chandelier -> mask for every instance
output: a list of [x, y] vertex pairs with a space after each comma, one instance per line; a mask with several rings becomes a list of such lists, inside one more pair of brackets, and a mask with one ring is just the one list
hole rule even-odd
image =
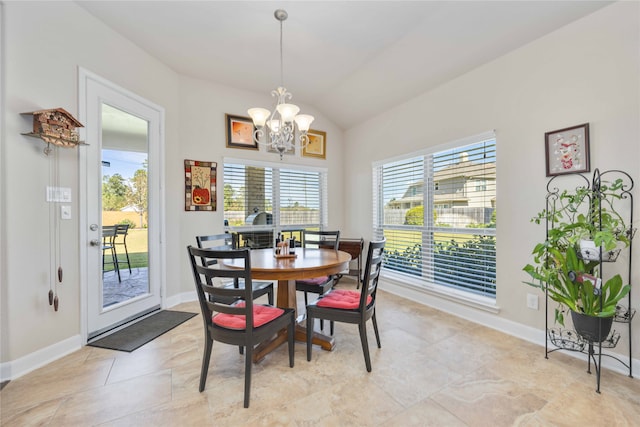
[[[275, 18], [280, 22], [280, 86], [270, 94], [277, 99], [276, 107], [271, 111], [264, 108], [250, 108], [248, 112], [256, 128], [253, 137], [254, 141], [259, 144], [264, 144], [280, 154], [281, 160], [284, 153], [295, 148], [297, 135], [301, 147], [307, 146], [309, 140], [307, 134], [314, 117], [306, 114], [298, 114], [300, 107], [286, 102], [293, 97], [283, 85], [283, 69], [282, 36], [283, 21], [288, 18], [288, 14], [285, 10], [277, 9], [274, 13]], [[298, 131], [296, 135], [296, 126]]]

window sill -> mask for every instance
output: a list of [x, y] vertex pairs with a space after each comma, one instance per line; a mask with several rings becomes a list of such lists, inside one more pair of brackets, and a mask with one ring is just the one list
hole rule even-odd
[[387, 283], [395, 287], [404, 288], [408, 291], [422, 293], [458, 304], [485, 311], [493, 314], [497, 314], [501, 311], [495, 299], [467, 293], [462, 291], [412, 278], [404, 275], [396, 274], [389, 272], [383, 272], [381, 276]]

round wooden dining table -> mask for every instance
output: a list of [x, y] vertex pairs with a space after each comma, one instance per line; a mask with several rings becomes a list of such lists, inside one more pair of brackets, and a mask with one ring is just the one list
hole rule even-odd
[[[351, 255], [346, 252], [330, 249], [295, 248], [295, 257], [285, 258], [277, 258], [274, 254], [274, 248], [251, 250], [251, 265], [252, 279], [277, 281], [277, 293], [276, 306], [283, 308], [292, 308], [297, 311], [297, 302], [295, 280], [305, 279], [340, 273], [348, 268]], [[286, 341], [286, 331], [282, 331], [273, 340], [259, 345], [254, 352], [254, 361], [259, 362], [270, 352]], [[327, 350], [332, 350], [335, 344], [334, 338], [317, 332], [311, 331], [313, 335], [312, 342]], [[306, 341], [307, 331], [299, 318], [296, 328], [296, 341]], [[229, 260], [221, 263], [229, 268], [244, 268], [242, 260]]]

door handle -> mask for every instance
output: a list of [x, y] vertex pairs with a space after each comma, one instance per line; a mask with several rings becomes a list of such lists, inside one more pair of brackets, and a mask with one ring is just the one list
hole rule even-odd
[[89, 241], [90, 245], [95, 247], [96, 246], [100, 246], [100, 240], [96, 239], [93, 239]]

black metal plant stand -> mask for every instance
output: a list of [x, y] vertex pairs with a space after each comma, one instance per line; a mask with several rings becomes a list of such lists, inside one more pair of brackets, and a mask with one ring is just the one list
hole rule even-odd
[[[627, 306], [617, 305], [613, 324], [627, 325], [628, 355], [628, 362], [613, 354], [607, 353], [606, 350], [615, 348], [620, 340], [620, 333], [614, 330], [602, 341], [594, 341], [584, 338], [573, 330], [549, 327], [549, 299], [548, 290], [545, 290], [545, 327], [546, 331], [545, 348], [545, 359], [554, 351], [563, 350], [584, 353], [587, 357], [587, 371], [590, 375], [592, 362], [596, 375], [596, 392], [600, 394], [600, 386], [602, 358], [607, 357], [616, 360], [628, 369], [628, 377], [633, 378], [632, 363], [632, 321], [636, 311], [631, 308], [631, 291], [627, 296]], [[551, 213], [555, 211], [556, 203], [560, 199], [561, 191], [557, 186], [561, 180], [568, 181], [572, 179], [578, 182], [575, 188], [585, 188], [589, 190], [589, 209], [593, 206], [599, 207], [597, 214], [601, 217], [602, 212], [600, 203], [593, 203], [596, 199], [602, 197], [601, 186], [603, 176], [614, 179], [622, 179], [623, 183], [620, 201], [628, 203], [629, 209], [628, 224], [633, 224], [633, 180], [626, 172], [615, 170], [601, 172], [596, 168], [591, 181], [583, 175], [576, 173], [559, 175], [550, 179], [547, 184], [546, 210]], [[633, 227], [627, 231], [629, 237], [627, 275], [627, 283], [631, 283], [632, 271]], [[600, 250], [599, 265], [600, 276], [604, 277], [603, 271], [604, 263], [615, 261], [618, 254], [605, 254]], [[554, 228], [553, 216], [546, 224], [546, 236], [549, 237], [549, 230]], [[598, 323], [598, 331], [602, 331], [602, 318]], [[550, 349], [549, 342], [555, 347]]]

